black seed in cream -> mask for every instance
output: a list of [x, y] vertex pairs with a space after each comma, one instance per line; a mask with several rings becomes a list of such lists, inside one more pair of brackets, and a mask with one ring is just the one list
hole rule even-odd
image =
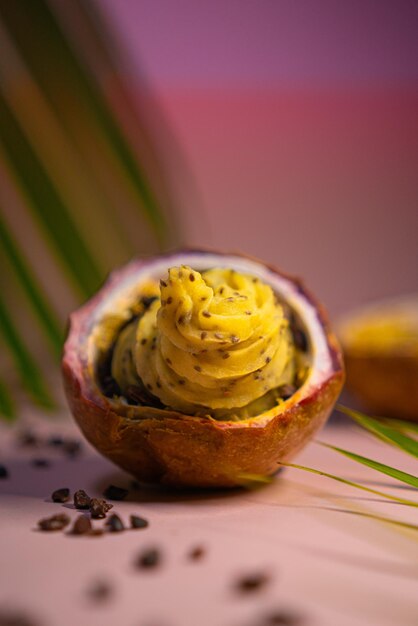
[[167, 298], [166, 302], [168, 305], [172, 303], [173, 302], [173, 298], [171, 296]]
[[145, 345], [147, 343], [147, 339], [145, 338], [144, 337], [141, 341], [141, 345]]
[[246, 315], [251, 315], [252, 313], [252, 312], [248, 310], [246, 311], [245, 312]]
[[172, 363], [171, 359], [167, 358], [166, 357], [166, 362], [168, 365], [172, 365]]
[[180, 384], [178, 385], [184, 385], [186, 381], [183, 379], [179, 379], [178, 383]]
[[189, 279], [191, 282], [195, 281], [195, 277], [194, 274], [190, 273], [189, 275]]
[[201, 333], [200, 337], [202, 341], [207, 337], [207, 333], [208, 332], [205, 331], [201, 332]]
[[200, 366], [196, 365], [197, 366], [194, 366], [195, 371], [200, 372], [202, 371], [202, 368]]
[[239, 337], [235, 335], [231, 335], [231, 337], [230, 338], [232, 343], [238, 343], [240, 341]]
[[270, 357], [266, 357], [265, 361], [266, 363], [267, 364], [271, 362], [271, 358]]
[[203, 311], [202, 314], [204, 317], [209, 318], [211, 317], [211, 313], [207, 311]]
[[163, 280], [160, 280], [160, 286], [165, 287], [167, 287], [167, 283]]
[[230, 357], [230, 354], [226, 352], [222, 355], [222, 359], [226, 359]]

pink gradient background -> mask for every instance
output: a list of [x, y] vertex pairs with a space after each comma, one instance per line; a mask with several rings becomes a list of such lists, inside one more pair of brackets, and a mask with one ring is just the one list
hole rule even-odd
[[[132, 56], [141, 63], [188, 162], [197, 186], [197, 196], [175, 179], [175, 163], [170, 164], [183, 206], [188, 243], [245, 251], [277, 264], [287, 271], [301, 275], [336, 317], [351, 307], [375, 298], [416, 290], [418, 283], [418, 113], [418, 6], [417, 2], [357, 1], [350, 2], [312, 1], [217, 2], [101, 0]], [[134, 88], [140, 89], [141, 74], [134, 65], [128, 74]]]

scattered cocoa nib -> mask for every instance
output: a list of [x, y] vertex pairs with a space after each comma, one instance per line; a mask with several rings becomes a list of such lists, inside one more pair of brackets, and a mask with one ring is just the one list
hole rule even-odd
[[5, 465], [0, 464], [0, 479], [5, 479], [9, 477], [9, 473]]
[[161, 555], [157, 548], [151, 548], [142, 552], [137, 559], [135, 564], [137, 568], [142, 569], [149, 569], [154, 568], [160, 565], [161, 561]]
[[64, 445], [64, 440], [61, 436], [57, 435], [52, 435], [47, 439], [46, 444], [47, 446], [52, 447], [60, 447]]
[[205, 548], [202, 546], [196, 546], [190, 550], [188, 554], [189, 559], [193, 561], [197, 561], [202, 559], [205, 556], [206, 552]]
[[120, 501], [125, 499], [129, 492], [128, 490], [117, 486], [111, 485], [109, 485], [105, 490], [102, 495], [109, 500]]
[[90, 501], [90, 506], [89, 506], [92, 518], [98, 519], [105, 518], [107, 513], [113, 506], [112, 504], [108, 503], [103, 499], [92, 498]]
[[72, 528], [72, 534], [77, 535], [81, 535], [90, 534], [92, 530], [92, 525], [90, 519], [84, 515], [80, 515], [75, 521]]
[[39, 528], [43, 531], [56, 531], [64, 529], [70, 522], [70, 518], [65, 514], [57, 514], [50, 517], [39, 520], [38, 523]]
[[44, 458], [33, 458], [31, 462], [32, 465], [37, 468], [42, 468], [42, 469], [50, 467], [51, 463], [48, 459]]
[[99, 580], [95, 582], [88, 588], [87, 593], [88, 596], [92, 601], [100, 603], [109, 600], [113, 593], [113, 589], [110, 583], [106, 581]]
[[60, 503], [64, 503], [68, 501], [70, 497], [70, 490], [67, 488], [61, 488], [54, 491], [51, 496], [53, 502]]
[[17, 441], [20, 446], [25, 447], [37, 447], [39, 443], [39, 439], [32, 431], [28, 429], [29, 430], [24, 430], [18, 433], [17, 437]]
[[65, 440], [63, 446], [63, 450], [66, 455], [70, 458], [73, 459], [77, 457], [81, 454], [82, 450], [82, 443], [76, 440]]
[[249, 575], [245, 576], [238, 580], [236, 586], [237, 590], [244, 593], [257, 591], [264, 587], [269, 582], [270, 578], [267, 574], [263, 573], [256, 573]]
[[301, 616], [297, 614], [282, 610], [278, 610], [267, 615], [260, 625], [261, 626], [302, 626], [302, 621]]
[[141, 517], [135, 515], [131, 515], [130, 518], [130, 524], [132, 529], [141, 529], [145, 528], [149, 526], [149, 522], [145, 519]]
[[106, 520], [105, 524], [109, 529], [110, 532], [120, 532], [124, 531], [125, 528], [123, 523], [121, 519], [118, 515], [114, 514], [113, 514]]
[[80, 509], [89, 509], [90, 505], [90, 501], [91, 499], [84, 490], [78, 490], [74, 495], [74, 504], [75, 508]]
[[0, 626], [39, 626], [39, 622], [33, 618], [17, 611], [12, 611], [4, 610], [6, 611], [0, 609]]

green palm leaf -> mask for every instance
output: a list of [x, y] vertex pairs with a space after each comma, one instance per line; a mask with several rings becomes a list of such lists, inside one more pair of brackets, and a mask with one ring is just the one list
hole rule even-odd
[[418, 442], [414, 439], [391, 427], [376, 419], [370, 417], [358, 411], [346, 407], [342, 405], [338, 405], [337, 410], [349, 416], [357, 422], [360, 425], [378, 438], [399, 448], [416, 458], [418, 457]]
[[396, 496], [374, 489], [365, 486], [355, 482], [327, 472], [305, 466], [289, 463], [280, 463], [280, 465], [294, 468], [329, 478], [333, 480], [366, 492], [371, 493], [380, 497], [391, 500], [398, 503], [414, 507], [418, 507], [418, 502]]
[[3, 247], [29, 299], [53, 351], [57, 357], [61, 354], [63, 332], [62, 334], [61, 324], [44, 295], [35, 276], [24, 259], [8, 230], [0, 214], [0, 243]]
[[17, 416], [15, 404], [12, 397], [7, 388], [4, 382], [0, 379], [0, 417], [3, 417], [10, 421], [15, 419]]
[[[49, 407], [51, 400], [42, 372], [42, 365], [34, 359], [11, 313], [18, 292], [23, 291], [28, 304], [26, 326], [36, 332], [41, 328], [46, 340], [46, 347], [58, 361], [61, 350], [64, 317], [76, 304], [94, 293], [114, 266], [125, 262], [135, 254], [150, 254], [178, 243], [176, 219], [169, 227], [167, 215], [172, 216], [175, 205], [161, 155], [148, 116], [150, 109], [147, 93], [140, 92], [141, 108], [137, 106], [118, 44], [99, 9], [88, 0], [52, 4], [45, 0], [29, 0], [23, 9], [15, 3], [0, 2], [0, 189], [2, 193], [0, 212], [0, 243], [7, 264], [13, 271], [2, 294], [0, 334], [15, 363], [23, 387], [36, 403]], [[0, 389], [0, 413], [10, 417], [13, 413], [13, 395], [7, 387], [15, 382], [5, 374]], [[59, 281], [59, 289], [45, 289], [46, 274]], [[32, 249], [28, 255], [25, 248], [32, 243], [43, 250], [39, 263]]]
[[[2, 300], [0, 294], [0, 333], [14, 361], [16, 367], [21, 377], [24, 388], [35, 402], [44, 407], [50, 409], [54, 407], [54, 403], [39, 368], [22, 341]], [[8, 407], [6, 395], [6, 409]]]
[[357, 454], [330, 444], [318, 441], [318, 444], [333, 450], [355, 461], [402, 482], [410, 485], [418, 489], [418, 477], [402, 471], [379, 462]]

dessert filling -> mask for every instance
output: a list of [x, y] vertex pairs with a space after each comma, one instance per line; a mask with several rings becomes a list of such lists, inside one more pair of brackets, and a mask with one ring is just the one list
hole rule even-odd
[[200, 273], [187, 266], [171, 268], [143, 309], [141, 314], [135, 316], [119, 333], [114, 344], [110, 365], [110, 373], [121, 395], [131, 402], [165, 407], [189, 414], [206, 415], [221, 419], [243, 419], [257, 414], [288, 398], [303, 383], [309, 368], [308, 344], [303, 330], [297, 327], [294, 316], [285, 304], [281, 302], [270, 286], [255, 277], [229, 269], [210, 269]]

